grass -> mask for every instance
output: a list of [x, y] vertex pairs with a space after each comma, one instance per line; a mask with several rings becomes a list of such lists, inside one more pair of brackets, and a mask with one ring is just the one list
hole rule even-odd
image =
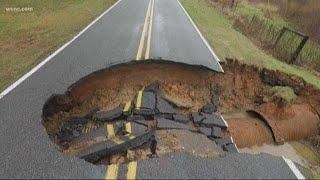
[[[283, 20], [282, 16], [274, 15], [266, 15], [269, 13], [264, 13], [263, 9], [253, 8], [247, 5], [243, 5], [238, 7], [233, 17], [242, 17], [242, 24], [236, 24], [236, 28], [247, 36], [260, 46], [269, 52], [277, 58], [284, 61], [291, 61], [291, 55], [296, 49], [303, 38], [291, 32], [286, 32], [279, 42], [275, 49], [271, 48], [273, 45], [278, 35], [278, 32], [284, 27], [289, 27], [293, 29], [290, 24]], [[295, 64], [319, 71], [320, 73], [320, 46], [313, 41], [309, 40], [305, 45], [302, 50], [295, 63]], [[250, 20], [255, 17], [254, 21]], [[277, 14], [275, 11], [273, 14]]]
[[277, 15], [282, 17], [294, 27], [299, 30], [306, 33], [316, 42], [320, 45], [320, 33], [319, 35], [320, 29], [319, 30], [320, 22], [320, 18], [319, 14], [320, 2], [319, 0], [280, 0], [282, 1], [276, 0], [250, 0], [250, 3], [245, 3], [252, 6], [260, 5], [260, 7], [272, 7], [272, 15]]
[[294, 141], [295, 142], [290, 142], [290, 145], [295, 149], [298, 154], [299, 155], [309, 162], [309, 167], [298, 166], [298, 167], [308, 179], [319, 179], [320, 177], [320, 167], [318, 166], [320, 162], [320, 157], [316, 150], [314, 150], [312, 146], [311, 146], [306, 143], [302, 142], [298, 142]]
[[269, 95], [271, 95], [273, 99], [281, 99], [287, 104], [291, 104], [296, 98], [297, 97], [294, 91], [291, 87], [277, 86], [275, 86], [268, 90]]
[[310, 146], [306, 144], [301, 142], [296, 142], [296, 141], [294, 142], [290, 142], [290, 143], [292, 146], [299, 154], [301, 156], [305, 159], [311, 164], [314, 165], [318, 165], [320, 162], [320, 157], [318, 153]]
[[[256, 16], [266, 21], [272, 22], [273, 25], [282, 27], [285, 26], [289, 26], [289, 24], [280, 16], [275, 13], [273, 13], [274, 11], [274, 9], [266, 4], [263, 4], [263, 6], [256, 6], [254, 7], [248, 4], [244, 2], [240, 3], [237, 7], [235, 14], [238, 14], [247, 16], [252, 17], [252, 16]], [[271, 14], [267, 12], [272, 12], [272, 19], [266, 17], [266, 14]]]
[[[116, 2], [116, 0], [97, 0], [93, 1], [89, 0], [66, 0], [62, 1], [52, 0], [3, 0], [0, 4], [0, 91], [17, 79], [33, 67], [40, 61], [66, 42], [69, 40], [95, 18], [110, 6]], [[6, 9], [11, 7], [32, 7], [34, 11], [26, 12], [7, 12]]]
[[235, 58], [242, 62], [242, 63], [254, 65], [259, 67], [263, 67], [268, 69], [281, 71], [291, 75], [295, 75], [303, 78], [307, 82], [314, 85], [320, 89], [320, 78], [315, 75], [307, 70], [297, 66], [290, 65], [280, 61], [269, 55], [265, 53], [255, 45], [246, 37], [232, 27], [232, 23], [214, 7], [211, 4], [209, 0], [182, 0], [183, 5], [202, 32], [215, 51], [219, 57], [226, 58]]

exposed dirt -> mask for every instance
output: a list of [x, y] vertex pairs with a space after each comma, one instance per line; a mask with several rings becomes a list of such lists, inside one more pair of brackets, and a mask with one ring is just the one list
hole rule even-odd
[[[158, 81], [164, 94], [189, 107], [178, 109], [183, 113], [187, 113], [193, 111], [197, 111], [206, 103], [218, 98], [220, 103], [219, 112], [223, 114], [227, 114], [231, 112], [251, 110], [258, 110], [264, 112], [273, 121], [284, 136], [286, 141], [297, 140], [312, 136], [317, 133], [317, 125], [319, 121], [320, 103], [320, 92], [300, 78], [282, 73], [268, 70], [260, 70], [255, 67], [246, 65], [239, 64], [238, 61], [230, 60], [222, 66], [226, 73], [220, 73], [214, 72], [202, 67], [198, 67], [180, 64], [166, 63], [162, 61], [150, 61], [147, 63], [133, 63], [117, 66], [96, 72], [84, 78], [71, 86], [66, 94], [55, 96], [49, 99], [44, 108], [43, 113], [44, 118], [43, 123], [47, 131], [50, 136], [58, 130], [65, 121], [74, 116], [82, 116], [86, 114], [92, 109], [96, 107], [103, 109], [109, 110], [117, 106], [121, 103], [130, 100], [133, 95], [144, 86], [153, 82]], [[239, 147], [248, 147], [259, 144], [268, 143], [273, 141], [271, 130], [265, 123], [250, 117], [234, 117], [230, 118], [226, 118], [230, 126], [229, 133], [233, 136], [236, 143]], [[287, 86], [292, 88], [297, 96], [296, 100], [291, 104], [284, 104], [281, 99], [273, 99], [262, 92], [274, 86]]]
[[[319, 120], [316, 114], [312, 112], [311, 108], [303, 104], [297, 104], [291, 105], [287, 107], [279, 106], [273, 103], [266, 103], [257, 108], [261, 112], [262, 112], [265, 118], [268, 119], [269, 123], [273, 127], [274, 134], [278, 133], [285, 141], [292, 140], [298, 140], [306, 138], [311, 135], [315, 134], [317, 131], [317, 124]], [[298, 132], [296, 129], [300, 127]]]
[[271, 143], [273, 142], [273, 138], [272, 131], [267, 127], [266, 123], [262, 121], [256, 117], [254, 117], [245, 112], [239, 112], [235, 113], [223, 114], [223, 116], [226, 120], [228, 123], [230, 127], [229, 128], [230, 133], [236, 143], [238, 147], [238, 148], [249, 147], [256, 145], [261, 145], [265, 143]]
[[222, 149], [216, 145], [204, 135], [197, 133], [190, 133], [189, 131], [183, 130], [162, 130], [158, 132], [157, 133], [158, 140], [160, 143], [158, 149], [158, 155], [169, 154], [167, 153], [174, 152], [187, 152], [196, 156], [205, 157], [213, 157], [217, 156], [222, 153]]

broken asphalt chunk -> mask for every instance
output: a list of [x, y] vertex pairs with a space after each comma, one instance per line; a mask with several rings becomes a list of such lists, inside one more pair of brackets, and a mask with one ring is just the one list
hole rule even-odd
[[219, 145], [222, 146], [227, 145], [233, 143], [233, 140], [230, 138], [217, 138], [213, 140]]
[[75, 117], [73, 118], [72, 118], [66, 122], [65, 123], [62, 127], [56, 134], [56, 136], [60, 144], [62, 144], [63, 147], [67, 147], [67, 143], [71, 142], [71, 141], [79, 136], [87, 123], [89, 122], [89, 120], [85, 118]]
[[217, 127], [199, 127], [200, 131], [207, 136], [213, 138], [221, 138], [222, 136], [222, 132], [221, 128]]
[[161, 114], [174, 114], [174, 109], [170, 103], [169, 103], [161, 97], [158, 96], [157, 101], [156, 107], [158, 112]]
[[150, 92], [139, 91], [138, 95], [136, 97], [135, 109], [134, 113], [140, 115], [148, 116], [153, 115], [155, 114], [156, 98], [154, 93]]
[[226, 129], [227, 127], [228, 129], [228, 125], [227, 123], [223, 118], [221, 115], [211, 114], [200, 113], [205, 117], [201, 122], [201, 125], [203, 125], [207, 127], [211, 127], [215, 126]]
[[[147, 126], [134, 122], [125, 122], [126, 129], [127, 133], [130, 133], [130, 135], [136, 136], [136, 137], [141, 135], [147, 132]], [[129, 123], [131, 124], [128, 124]]]
[[197, 112], [193, 112], [192, 114], [191, 112], [191, 117], [194, 123], [199, 123], [206, 118], [204, 117], [206, 116], [204, 116]]
[[75, 145], [79, 143], [88, 142], [100, 137], [100, 138], [104, 138], [108, 136], [107, 132], [104, 126], [100, 126], [100, 127], [86, 134], [82, 134], [77, 137], [76, 137], [70, 142], [70, 146], [71, 146]]
[[156, 116], [157, 120], [157, 128], [162, 129], [183, 129], [192, 131], [196, 131], [197, 130], [193, 127], [189, 126], [185, 124], [180, 123], [172, 120], [170, 120], [163, 118], [157, 118]]
[[96, 113], [93, 117], [96, 121], [105, 122], [110, 122], [123, 119], [123, 106], [120, 106], [112, 110], [108, 111], [100, 111], [96, 112]]
[[139, 136], [132, 139], [117, 145], [115, 145], [109, 148], [107, 145], [105, 149], [101, 149], [94, 152], [92, 151], [89, 153], [84, 154], [86, 153], [79, 154], [79, 156], [80, 158], [92, 163], [96, 163], [100, 160], [104, 158], [109, 157], [112, 155], [113, 155], [121, 153], [125, 153], [128, 149], [135, 148], [147, 143], [152, 142], [155, 138], [155, 133], [156, 132], [152, 131]]
[[100, 159], [105, 157], [103, 153], [99, 153], [111, 148], [117, 145], [116, 143], [110, 140], [106, 141], [105, 141], [97, 143], [79, 151], [76, 156], [80, 157], [82, 159], [88, 158], [89, 159]]
[[212, 129], [211, 128], [203, 127], [199, 127], [199, 128], [201, 132], [202, 133], [209, 137], [212, 135]]
[[145, 121], [146, 119], [141, 115], [132, 115], [128, 117], [127, 120], [128, 121]]
[[212, 127], [212, 134], [211, 135], [215, 138], [221, 138], [222, 137], [222, 133], [221, 128], [217, 127]]
[[173, 120], [183, 123], [185, 123], [189, 122], [189, 117], [187, 115], [175, 114], [173, 116]]

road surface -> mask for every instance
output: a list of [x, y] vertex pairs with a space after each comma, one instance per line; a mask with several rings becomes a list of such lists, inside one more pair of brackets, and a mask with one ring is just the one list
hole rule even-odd
[[[216, 57], [198, 32], [177, 0], [157, 0], [153, 1], [145, 0], [120, 0], [99, 18], [76, 37], [13, 85], [3, 92], [0, 97], [0, 140], [1, 144], [0, 153], [0, 178], [105, 178], [108, 167], [93, 165], [77, 158], [61, 154], [58, 149], [49, 139], [44, 128], [41, 123], [41, 115], [44, 102], [54, 93], [59, 94], [64, 93], [70, 85], [85, 76], [95, 71], [117, 64], [137, 60], [142, 60], [150, 58], [163, 59], [197, 65], [201, 65], [216, 71], [223, 71]], [[266, 177], [270, 178], [295, 177], [293, 173], [286, 164], [283, 159], [269, 156], [264, 158], [248, 155], [237, 155], [229, 158], [212, 160], [203, 160], [184, 154], [174, 154], [172, 158], [151, 159], [143, 162], [138, 162], [136, 176], [137, 178], [156, 177], [196, 178], [205, 177]], [[159, 172], [159, 163], [166, 171]], [[192, 165], [205, 168], [196, 168]], [[119, 172], [119, 177], [124, 175]]]

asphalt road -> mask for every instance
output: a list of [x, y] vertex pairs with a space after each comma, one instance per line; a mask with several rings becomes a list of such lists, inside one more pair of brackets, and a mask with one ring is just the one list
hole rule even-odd
[[[41, 115], [44, 102], [54, 93], [64, 93], [70, 85], [85, 76], [95, 71], [117, 64], [134, 60], [136, 56], [148, 6], [149, 0], [122, 0], [92, 26], [19, 85], [0, 99], [0, 140], [1, 144], [0, 153], [0, 178], [104, 178], [107, 168], [106, 166], [96, 166], [74, 157], [61, 154], [56, 147], [49, 139], [41, 122]], [[176, 0], [156, 0], [154, 4], [154, 17], [150, 48], [151, 52], [151, 57], [164, 59], [191, 64], [203, 65], [213, 70], [222, 71], [221, 67], [201, 38]], [[235, 166], [228, 166], [228, 160], [217, 160], [220, 162], [224, 161], [224, 168], [230, 168], [227, 172], [234, 171], [234, 175], [246, 173], [250, 175], [259, 175], [259, 172], [265, 172], [261, 175], [266, 175], [267, 171], [276, 171], [275, 175], [263, 176], [264, 177], [278, 177], [280, 169], [286, 177], [293, 177], [291, 172], [281, 159], [266, 158], [252, 161], [252, 167], [256, 162], [262, 166], [267, 165], [270, 169], [258, 169], [243, 168], [239, 169]], [[137, 177], [146, 177], [152, 174], [157, 168], [157, 162], [165, 163], [166, 159], [149, 160], [138, 165]], [[189, 176], [190, 172], [182, 166], [177, 166], [178, 175], [182, 177], [201, 177], [201, 175], [212, 175], [221, 172], [215, 160], [208, 162], [208, 167], [199, 159], [195, 161], [208, 169], [212, 167], [214, 171], [207, 174], [198, 174], [198, 176]], [[184, 155], [177, 155], [172, 159], [168, 158], [168, 173], [163, 172], [154, 177], [175, 175], [175, 171], [170, 171], [172, 166], [178, 162], [185, 163], [189, 162], [191, 157]], [[224, 177], [223, 173], [213, 177]], [[253, 170], [257, 173], [250, 174]], [[250, 177], [242, 175], [238, 177]]]
[[[207, 158], [195, 157], [187, 153], [171, 153], [159, 158], [138, 162], [136, 178], [138, 179], [156, 179], [160, 177], [163, 179], [294, 179], [296, 178], [289, 168], [281, 158], [265, 154], [258, 155], [242, 154], [228, 154], [224, 157], [212, 158]], [[119, 170], [119, 178], [127, 178], [122, 174], [125, 174], [127, 166], [122, 165]]]

